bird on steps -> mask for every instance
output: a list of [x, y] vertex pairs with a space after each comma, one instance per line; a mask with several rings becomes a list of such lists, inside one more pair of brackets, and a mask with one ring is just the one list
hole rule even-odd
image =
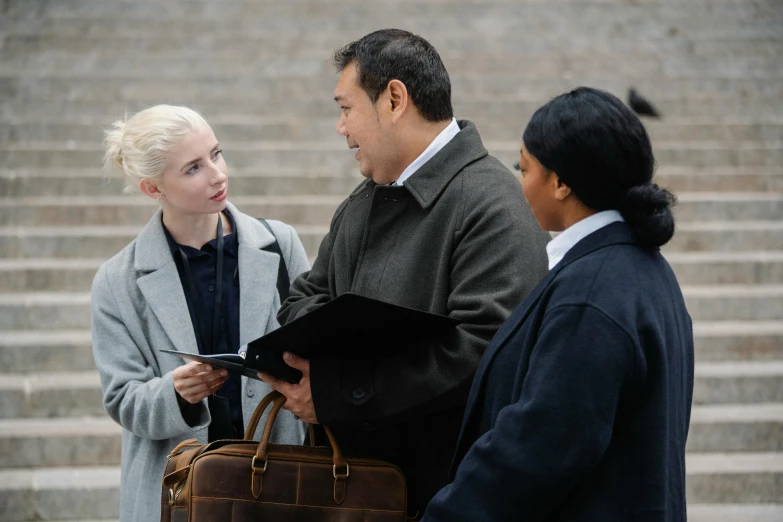
[[630, 108], [640, 116], [648, 116], [656, 118], [660, 118], [661, 117], [658, 111], [653, 107], [651, 103], [640, 95], [638, 93], [634, 88], [630, 88], [628, 94], [628, 103]]

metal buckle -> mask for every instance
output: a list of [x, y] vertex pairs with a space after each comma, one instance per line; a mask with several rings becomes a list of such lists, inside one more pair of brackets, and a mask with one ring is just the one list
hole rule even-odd
[[[341, 478], [348, 478], [350, 474], [350, 467], [348, 463], [346, 463], [346, 471], [345, 475], [340, 475]], [[333, 476], [336, 480], [338, 477], [336, 470], [336, 465], [333, 465]]]
[[255, 472], [260, 470], [262, 474], [266, 471], [268, 462], [268, 458], [266, 459], [265, 459], [263, 468], [256, 468], [255, 463], [257, 456], [258, 455], [254, 455], [251, 462], [251, 469]]

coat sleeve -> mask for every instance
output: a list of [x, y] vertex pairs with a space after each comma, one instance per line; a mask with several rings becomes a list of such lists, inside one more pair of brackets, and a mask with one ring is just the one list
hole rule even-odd
[[[400, 422], [463, 405], [479, 360], [490, 339], [512, 311], [546, 274], [545, 244], [548, 237], [535, 223], [515, 180], [510, 176], [506, 185], [466, 190], [470, 194], [454, 212], [460, 224], [455, 230], [451, 259], [450, 279], [441, 283], [449, 293], [446, 302], [449, 316], [460, 320], [461, 324], [448, 335], [411, 346], [394, 354], [371, 357], [357, 362], [325, 357], [311, 360], [311, 383], [317, 417], [322, 424], [369, 421], [376, 424]], [[372, 350], [372, 339], [368, 343], [368, 353]]]
[[[454, 481], [439, 492], [428, 506], [423, 522], [497, 521], [508, 520], [543, 521], [577, 483], [598, 465], [612, 437], [616, 413], [623, 388], [630, 387], [638, 367], [638, 351], [631, 335], [603, 312], [587, 305], [563, 305], [550, 310], [545, 316], [539, 336], [533, 349], [518, 400], [500, 410], [494, 425], [473, 444], [457, 469]], [[515, 352], [524, 353], [521, 345]]]
[[91, 299], [93, 354], [101, 378], [104, 408], [112, 419], [119, 423], [123, 428], [144, 439], [161, 440], [186, 435], [209, 424], [210, 419], [205, 400], [188, 408], [188, 424], [179, 408], [171, 372], [157, 376], [132, 338], [122, 318], [110, 285], [105, 264], [98, 271], [93, 282]]

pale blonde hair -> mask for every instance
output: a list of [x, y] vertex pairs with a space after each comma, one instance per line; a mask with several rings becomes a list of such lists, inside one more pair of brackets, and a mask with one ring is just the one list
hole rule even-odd
[[168, 154], [174, 149], [189, 132], [209, 126], [203, 117], [195, 111], [187, 107], [166, 105], [157, 105], [141, 111], [128, 118], [114, 122], [105, 132], [104, 142], [105, 150], [103, 161], [104, 167], [108, 169], [114, 167], [119, 168], [124, 173], [126, 181], [125, 193], [131, 193], [137, 190], [139, 181], [143, 179], [159, 179], [165, 168]]

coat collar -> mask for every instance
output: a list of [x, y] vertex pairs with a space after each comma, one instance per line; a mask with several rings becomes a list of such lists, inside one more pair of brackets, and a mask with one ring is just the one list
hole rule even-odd
[[403, 186], [410, 192], [422, 208], [427, 208], [433, 204], [455, 176], [466, 166], [488, 155], [488, 151], [484, 148], [479, 134], [474, 124], [466, 120], [459, 120], [458, 124], [461, 130], [437, 153], [428, 161], [417, 170], [415, 174], [406, 180]]
[[[135, 253], [134, 266], [138, 274], [137, 283], [145, 299], [176, 349], [183, 352], [194, 353], [198, 351], [195, 333], [188, 311], [187, 304], [177, 268], [170, 250], [161, 221], [162, 211], [158, 210], [137, 237]], [[230, 202], [226, 204], [235, 221], [239, 244], [238, 251], [238, 261], [240, 285], [240, 345], [244, 345], [264, 334], [267, 328], [267, 319], [273, 312], [277, 294], [276, 287], [279, 259], [276, 254], [262, 250], [274, 242], [275, 238], [260, 222], [238, 211]]]
[[570, 249], [559, 263], [549, 272], [503, 324], [490, 342], [479, 364], [468, 399], [463, 423], [457, 445], [457, 454], [452, 465], [452, 474], [467, 449], [462, 447], [465, 443], [466, 428], [470, 423], [478, 405], [480, 392], [485, 388], [489, 368], [497, 354], [511, 336], [515, 334], [539, 301], [550, 284], [565, 267], [585, 256], [600, 249], [619, 244], [639, 244], [635, 234], [625, 222], [615, 222], [604, 227], [585, 237]]

